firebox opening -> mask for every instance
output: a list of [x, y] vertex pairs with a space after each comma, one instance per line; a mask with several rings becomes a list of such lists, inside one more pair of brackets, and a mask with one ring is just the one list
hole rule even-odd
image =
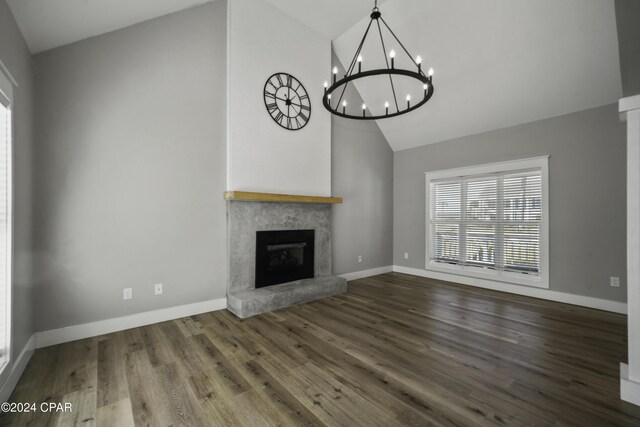
[[255, 287], [257, 288], [314, 277], [314, 230], [286, 230], [282, 231], [257, 231], [256, 238], [256, 278]]

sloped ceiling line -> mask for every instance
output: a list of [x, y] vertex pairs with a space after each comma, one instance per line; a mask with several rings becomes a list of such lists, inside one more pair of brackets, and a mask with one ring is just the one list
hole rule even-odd
[[[544, 119], [617, 102], [622, 95], [614, 4], [613, 0], [531, 0], [514, 2], [509, 0], [388, 0], [381, 9], [385, 19], [411, 52], [422, 56], [425, 67], [434, 67], [436, 93], [430, 102], [420, 109], [401, 117], [378, 121], [380, 128], [395, 151]], [[369, 18], [365, 18], [334, 40], [335, 53], [343, 63], [350, 57]], [[355, 85], [369, 108], [381, 107], [390, 95], [379, 91], [377, 84], [359, 80]], [[380, 55], [369, 46], [363, 49], [364, 67], [383, 65], [375, 63]], [[421, 95], [408, 86], [399, 90], [402, 98], [409, 92], [415, 100]]]
[[[425, 67], [435, 67], [436, 94], [426, 106], [402, 117], [378, 121], [378, 125], [395, 151], [557, 116], [617, 102], [622, 95], [622, 88], [614, 0], [482, 0], [387, 0], [378, 2], [386, 20], [410, 51], [423, 56]], [[32, 52], [36, 53], [204, 3], [211, 0], [7, 0]], [[360, 38], [373, 4], [373, 0], [264, 0], [330, 40], [339, 59], [346, 64]], [[379, 91], [375, 81], [357, 81], [356, 88], [370, 108], [380, 108], [391, 95]], [[375, 61], [382, 61], [378, 47], [368, 45], [363, 48], [364, 68], [376, 66]], [[414, 89], [399, 83], [402, 98]]]

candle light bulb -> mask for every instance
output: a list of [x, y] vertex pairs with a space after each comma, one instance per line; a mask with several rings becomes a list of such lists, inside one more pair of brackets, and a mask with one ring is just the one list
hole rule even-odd
[[347, 106], [347, 102], [345, 99], [342, 104], [344, 108], [345, 107]]
[[422, 59], [420, 55], [419, 54], [416, 58], [416, 64], [420, 65], [422, 63]]
[[366, 110], [366, 105], [364, 102], [362, 105], [362, 109], [365, 110]]
[[389, 102], [385, 102], [384, 106], [385, 104], [385, 108], [389, 108]]
[[424, 84], [423, 87], [423, 88], [425, 91], [428, 90], [428, 86], [429, 88], [428, 84]]
[[434, 70], [435, 69], [431, 68], [428, 70], [428, 74], [430, 77], [434, 75]]
[[409, 101], [411, 100], [411, 96], [409, 93], [406, 97], [406, 100]]
[[359, 55], [357, 59], [358, 60], [356, 61], [361, 63], [363, 60], [363, 59], [362, 55]]
[[332, 96], [330, 93], [327, 97], [330, 101], [332, 97]]
[[395, 54], [395, 50], [392, 49], [389, 54], [390, 58], [393, 58], [391, 59], [395, 58], [396, 52]]
[[333, 74], [337, 74], [338, 73], [338, 69], [337, 66], [333, 68]]
[[324, 83], [324, 87], [325, 89], [328, 88], [328, 83], [326, 80]]

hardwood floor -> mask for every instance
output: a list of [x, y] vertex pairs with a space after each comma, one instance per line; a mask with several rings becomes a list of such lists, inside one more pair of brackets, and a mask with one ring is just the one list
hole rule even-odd
[[619, 400], [619, 362], [626, 360], [626, 316], [441, 282], [395, 273], [350, 282], [348, 294], [284, 309], [241, 321], [225, 310], [41, 349], [34, 355], [10, 400], [17, 402], [72, 402], [73, 413], [3, 414], [1, 425], [161, 426], [314, 425], [377, 426], [413, 425], [472, 426], [480, 425], [569, 426], [640, 425], [640, 408]]

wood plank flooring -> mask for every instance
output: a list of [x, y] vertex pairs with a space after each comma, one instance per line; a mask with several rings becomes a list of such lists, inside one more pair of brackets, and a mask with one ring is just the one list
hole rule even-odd
[[395, 273], [349, 282], [349, 293], [242, 320], [223, 310], [37, 350], [11, 398], [13, 402], [72, 402], [74, 412], [3, 414], [0, 425], [123, 426], [263, 426], [383, 426], [406, 425], [465, 426], [640, 426], [640, 408], [619, 400], [619, 363], [626, 360], [626, 316], [441, 282]]

